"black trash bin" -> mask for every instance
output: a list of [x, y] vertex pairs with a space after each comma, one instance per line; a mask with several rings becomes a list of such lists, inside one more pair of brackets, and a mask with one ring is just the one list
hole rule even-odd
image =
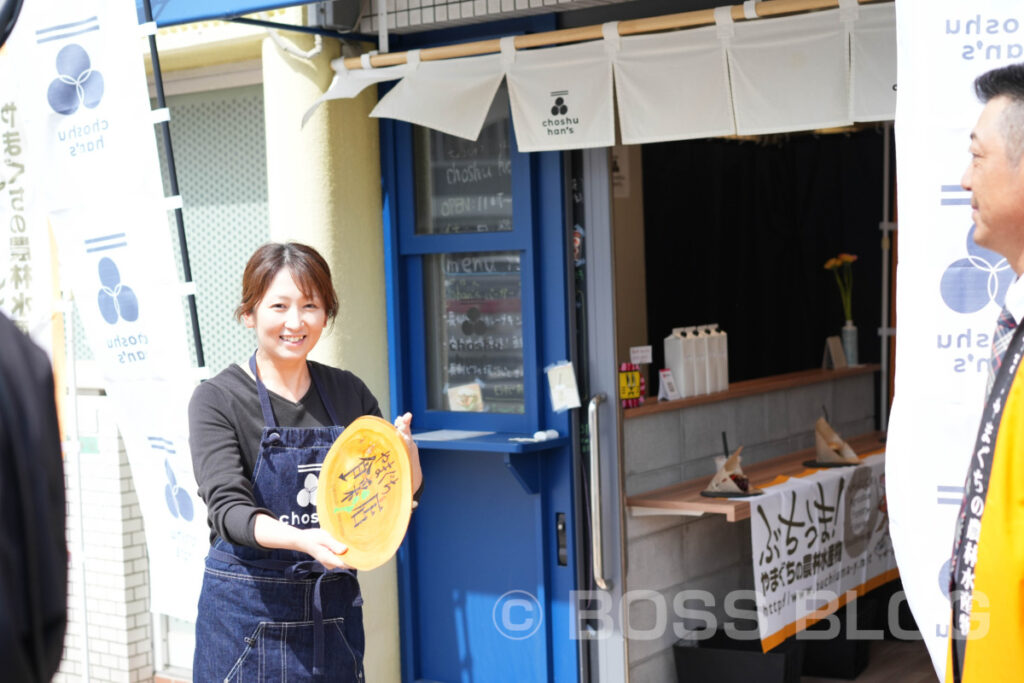
[[692, 638], [678, 641], [674, 647], [678, 683], [799, 683], [802, 665], [802, 644], [791, 637], [767, 653], [762, 653], [760, 639], [744, 640], [731, 639], [723, 630], [717, 630], [708, 637], [705, 631]]
[[[809, 639], [812, 634], [830, 629], [828, 620], [822, 620], [808, 628], [806, 633], [800, 638], [804, 644], [803, 675], [854, 680], [869, 664], [870, 641], [865, 635], [870, 634], [884, 636], [876, 597], [862, 596], [836, 611], [834, 615], [839, 621], [839, 632], [835, 637], [827, 639]], [[848, 627], [850, 618], [854, 619], [858, 634], [851, 634]], [[848, 614], [851, 609], [855, 611], [853, 618]]]

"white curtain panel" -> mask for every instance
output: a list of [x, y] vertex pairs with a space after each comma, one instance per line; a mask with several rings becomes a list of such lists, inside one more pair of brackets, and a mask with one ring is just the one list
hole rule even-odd
[[877, 5], [866, 5], [859, 8], [859, 16], [854, 26], [851, 42], [851, 92], [850, 96], [851, 118], [855, 121], [886, 121], [895, 119], [897, 58], [895, 2]]
[[725, 51], [718, 37], [716, 26], [690, 30], [623, 38], [614, 62], [615, 85], [622, 144], [635, 144], [730, 135], [736, 133]]
[[611, 146], [615, 143], [612, 86], [612, 64], [604, 40], [547, 49], [516, 52], [506, 75], [509, 91], [514, 128], [519, 151], [526, 152], [576, 149]]
[[848, 76], [849, 61], [847, 32], [838, 9], [802, 15], [737, 23], [728, 53], [737, 130], [740, 135], [766, 134], [849, 125]]
[[304, 127], [320, 105], [328, 100], [353, 98], [359, 95], [365, 88], [382, 82], [399, 79], [409, 73], [409, 66], [405, 64], [390, 67], [376, 68], [367, 68], [350, 70], [345, 67], [343, 57], [332, 62], [335, 74], [329, 87], [311, 106], [303, 116], [301, 125]]
[[372, 117], [396, 119], [427, 127], [465, 139], [477, 140], [491, 103], [504, 75], [500, 54], [475, 57], [429, 62], [414, 64], [409, 72], [378, 104], [371, 113]]

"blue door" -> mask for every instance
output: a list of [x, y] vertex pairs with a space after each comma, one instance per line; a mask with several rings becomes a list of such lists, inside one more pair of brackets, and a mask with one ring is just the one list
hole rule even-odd
[[[516, 150], [505, 91], [499, 92], [479, 140], [469, 141], [395, 121], [381, 120], [385, 237], [387, 258], [392, 406], [413, 411], [426, 486], [399, 558], [400, 608], [404, 681], [472, 682], [574, 681], [579, 679], [578, 640], [573, 637], [572, 591], [578, 586], [573, 482], [579, 471], [574, 454], [575, 415], [553, 410], [544, 368], [570, 358], [569, 232], [566, 227], [562, 159], [560, 154], [521, 154]], [[522, 439], [550, 429], [553, 437], [530, 443]]]

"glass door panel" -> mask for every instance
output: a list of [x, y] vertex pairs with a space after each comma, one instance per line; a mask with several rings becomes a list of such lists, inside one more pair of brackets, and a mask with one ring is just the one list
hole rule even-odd
[[424, 257], [424, 308], [426, 327], [428, 409], [435, 410], [523, 414], [525, 410], [521, 256], [515, 251], [471, 252], [428, 255]]

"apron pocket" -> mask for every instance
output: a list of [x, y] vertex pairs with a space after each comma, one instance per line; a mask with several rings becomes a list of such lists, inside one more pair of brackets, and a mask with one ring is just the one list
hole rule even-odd
[[[261, 622], [251, 636], [245, 639], [246, 647], [225, 678], [229, 683], [240, 683], [256, 681], [298, 681], [313, 680], [314, 628], [312, 621], [295, 622]], [[363, 683], [362, 655], [351, 646], [345, 632], [345, 619], [341, 617], [323, 619], [324, 637], [324, 676], [315, 680], [327, 682], [350, 683]]]

